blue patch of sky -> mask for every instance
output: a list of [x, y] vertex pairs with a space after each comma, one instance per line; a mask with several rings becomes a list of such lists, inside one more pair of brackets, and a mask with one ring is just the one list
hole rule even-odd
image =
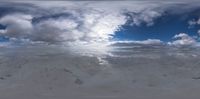
[[145, 24], [141, 24], [140, 26], [130, 25], [123, 25], [121, 30], [115, 33], [117, 34], [114, 35], [114, 39], [119, 40], [140, 40], [155, 39], [159, 39], [166, 42], [171, 41], [174, 35], [181, 33], [186, 33], [191, 36], [195, 36], [199, 35], [197, 33], [198, 29], [200, 29], [200, 26], [196, 26], [189, 28], [189, 26], [188, 21], [192, 19], [198, 19], [199, 17], [198, 15], [194, 15], [190, 13], [188, 15], [188, 13], [186, 14], [179, 14], [181, 15], [176, 14], [170, 15], [170, 14], [162, 16], [163, 17], [158, 18], [154, 21], [154, 25], [150, 26], [148, 26]]
[[[5, 42], [9, 41], [9, 38], [4, 36], [0, 36], [0, 42]], [[6, 29], [6, 26], [0, 24], [0, 29], [2, 30]]]

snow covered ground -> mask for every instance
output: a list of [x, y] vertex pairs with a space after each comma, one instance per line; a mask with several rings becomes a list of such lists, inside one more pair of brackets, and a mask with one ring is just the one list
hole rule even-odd
[[176, 47], [164, 45], [150, 45], [129, 43], [125, 44], [115, 43], [117, 44], [111, 44], [105, 53], [97, 54], [99, 52], [100, 46], [98, 46], [92, 50], [76, 50], [67, 46], [63, 47], [59, 46], [43, 45], [32, 46], [28, 45], [12, 47], [4, 47], [0, 48], [0, 99], [199, 99], [200, 95], [200, 55], [198, 47]]

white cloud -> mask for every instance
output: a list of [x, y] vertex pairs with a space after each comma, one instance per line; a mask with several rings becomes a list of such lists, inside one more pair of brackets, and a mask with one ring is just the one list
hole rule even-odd
[[6, 30], [1, 30], [0, 33], [10, 37], [18, 37], [16, 38], [26, 37], [31, 33], [32, 29], [32, 25], [31, 21], [32, 17], [31, 15], [19, 14], [12, 14], [14, 15], [9, 15], [4, 17], [0, 19], [0, 23], [3, 25], [7, 26]]
[[168, 42], [169, 45], [179, 45], [177, 46], [184, 45], [193, 45], [197, 43], [195, 39], [194, 38], [189, 36], [189, 35], [185, 33], [181, 33], [174, 36], [174, 38], [175, 40], [171, 42]]
[[[34, 41], [41, 41], [54, 43], [55, 42], [79, 41], [106, 41], [111, 40], [115, 32], [120, 30], [121, 26], [127, 22], [127, 16], [123, 13], [132, 12], [136, 13], [136, 15], [132, 15], [133, 19], [133, 24], [139, 25], [142, 23], [149, 25], [153, 25], [154, 19], [161, 16], [161, 13], [153, 10], [154, 9], [146, 9], [149, 7], [157, 7], [157, 4], [149, 3], [151, 4], [144, 4], [144, 6], [139, 6], [133, 2], [114, 2], [110, 5], [108, 5], [108, 2], [73, 2], [67, 1], [67, 4], [63, 2], [57, 2], [56, 5], [53, 1], [48, 4], [39, 2], [27, 2], [27, 4], [31, 4], [36, 5], [32, 7], [38, 7], [39, 13], [27, 14], [25, 12], [8, 14], [4, 16], [0, 20], [0, 24], [7, 26], [6, 30], [1, 30], [0, 34], [10, 38], [23, 39], [28, 39]], [[35, 19], [45, 17], [47, 16], [47, 18], [42, 19], [37, 22], [32, 22], [33, 18]], [[61, 14], [69, 14], [69, 16], [63, 15]], [[28, 8], [24, 5], [24, 9]], [[52, 17], [58, 15], [56, 18]]]
[[31, 39], [35, 41], [39, 41], [54, 42], [61, 42], [67, 40], [75, 40], [79, 38], [80, 38], [81, 34], [79, 32], [79, 34], [73, 31], [76, 29], [76, 28], [78, 24], [72, 20], [66, 19], [47, 19], [49, 20], [45, 20], [38, 23], [34, 25], [34, 30], [36, 31], [33, 31]]
[[141, 14], [137, 14], [135, 15], [136, 14], [131, 14], [132, 17], [131, 17], [133, 21], [132, 25], [140, 26], [143, 22], [144, 23], [148, 26], [152, 26], [154, 24], [154, 20], [157, 18], [162, 16], [162, 13], [160, 12], [155, 11], [151, 10], [147, 10], [143, 11]]
[[135, 43], [142, 44], [162, 44], [163, 42], [161, 40], [157, 39], [146, 39], [148, 40], [138, 41], [134, 41]]
[[[101, 1], [103, 2], [89, 1], [74, 2], [70, 1], [61, 1], [57, 2], [53, 1], [48, 1], [48, 3], [44, 3], [45, 1], [28, 1], [24, 3], [22, 6], [20, 2], [15, 2], [15, 8], [19, 7], [20, 4], [20, 8], [19, 12], [18, 10], [13, 13], [12, 12], [3, 16], [0, 20], [0, 24], [7, 26], [6, 30], [0, 30], [1, 35], [6, 36], [10, 38], [23, 39], [27, 39], [31, 41], [39, 41], [48, 42], [55, 43], [53, 42], [84, 41], [109, 41], [115, 34], [115, 32], [120, 30], [122, 25], [126, 24], [127, 20], [131, 19], [133, 21], [132, 24], [135, 25], [140, 26], [141, 24], [145, 24], [149, 26], [153, 25], [156, 18], [161, 17], [163, 13], [170, 4], [175, 4], [171, 2], [156, 2], [141, 1], [143, 2], [135, 1], [128, 1], [124, 2], [120, 1]], [[30, 8], [27, 6], [23, 6], [24, 5], [31, 5]], [[127, 17], [127, 13], [129, 13], [130, 17]], [[35, 18], [38, 21], [34, 22]], [[5, 3], [6, 4], [10, 3]]]
[[196, 20], [192, 19], [193, 20], [189, 20], [188, 23], [190, 27], [196, 25], [197, 24]]
[[62, 17], [58, 18], [51, 18], [40, 21], [37, 23], [33, 24], [32, 21], [32, 17], [31, 15], [19, 14], [13, 14], [5, 16], [4, 17], [0, 19], [0, 23], [6, 26], [7, 26], [6, 30], [1, 30], [1, 35], [7, 36], [11, 38], [23, 39], [24, 38], [29, 39], [35, 41], [57, 42], [74, 41], [80, 40], [87, 41], [104, 41], [109, 40], [112, 36], [110, 35], [114, 35], [114, 32], [119, 30], [121, 25], [125, 24], [126, 21], [124, 16], [121, 15], [116, 13], [110, 14], [102, 13], [97, 11], [94, 13], [88, 13], [90, 14], [85, 13], [80, 16], [74, 16], [75, 18]]
[[135, 41], [116, 41], [112, 42], [112, 44], [123, 43], [127, 43], [140, 44], [146, 44], [144, 45], [149, 44], [159, 44], [157, 45], [162, 44], [163, 44], [163, 41], [162, 41], [158, 39], [146, 39], [148, 40]]
[[[188, 21], [189, 27], [190, 28], [191, 27], [200, 25], [200, 18], [196, 20], [194, 19]], [[200, 28], [197, 32], [200, 37]]]

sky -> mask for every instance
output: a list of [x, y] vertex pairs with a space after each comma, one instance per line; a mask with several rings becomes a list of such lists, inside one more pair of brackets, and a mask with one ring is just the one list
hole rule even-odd
[[63, 1], [14, 1], [1, 1], [0, 8], [0, 42], [32, 42], [30, 43], [42, 42], [52, 44], [58, 44], [62, 43], [66, 44], [70, 42], [100, 42], [123, 41], [135, 41], [139, 42], [150, 41], [159, 41], [166, 44], [173, 45], [198, 45], [199, 41], [200, 27], [200, 14], [198, 14], [200, 10], [200, 6], [197, 0], [167, 0], [169, 1], [154, 0], [144, 1], [146, 0], [138, 1], [125, 0], [111, 1], [113, 0], [105, 1]]
[[86, 0], [18, 0], [0, 0], [0, 99], [62, 99], [99, 99], [161, 99], [195, 99], [199, 99], [200, 85], [200, 29], [200, 0]]

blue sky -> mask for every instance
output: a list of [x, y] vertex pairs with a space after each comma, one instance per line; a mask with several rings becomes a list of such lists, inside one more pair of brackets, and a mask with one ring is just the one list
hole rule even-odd
[[181, 14], [171, 14], [162, 16], [154, 20], [154, 24], [150, 26], [148, 26], [145, 24], [141, 24], [140, 26], [132, 25], [127, 24], [122, 26], [122, 29], [116, 33], [115, 38], [115, 39], [124, 40], [138, 40], [155, 39], [159, 39], [166, 42], [171, 41], [174, 35], [181, 33], [186, 33], [191, 36], [198, 36], [197, 32], [200, 27], [198, 26], [191, 26], [187, 23], [192, 19], [196, 19], [196, 20], [200, 17], [191, 13], [198, 13], [198, 9], [196, 12], [185, 13]]

